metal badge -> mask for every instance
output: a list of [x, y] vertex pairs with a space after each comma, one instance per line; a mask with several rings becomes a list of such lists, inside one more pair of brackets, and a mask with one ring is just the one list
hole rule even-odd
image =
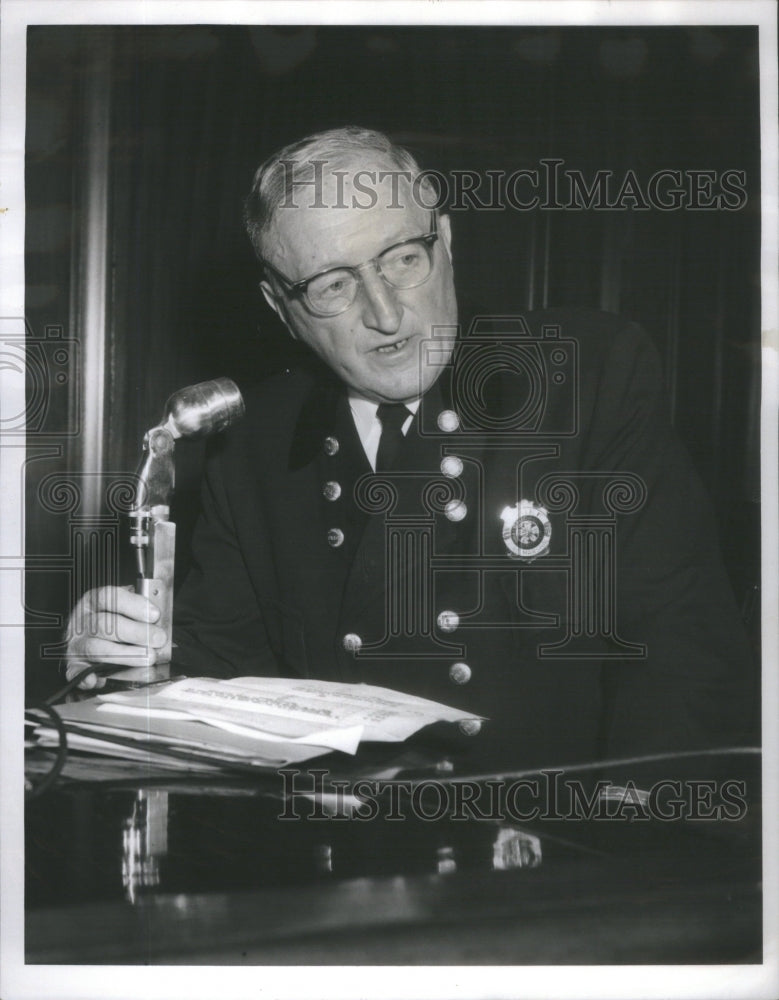
[[503, 522], [502, 537], [510, 554], [519, 558], [530, 560], [545, 554], [549, 548], [551, 537], [551, 525], [546, 509], [528, 500], [522, 500], [513, 507], [505, 507], [500, 516]]

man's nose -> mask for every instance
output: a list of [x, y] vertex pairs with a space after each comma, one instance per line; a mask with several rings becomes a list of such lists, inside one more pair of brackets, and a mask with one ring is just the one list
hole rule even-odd
[[362, 316], [365, 326], [386, 335], [393, 335], [399, 330], [404, 310], [398, 300], [394, 289], [386, 283], [373, 266], [364, 269], [361, 274], [362, 284], [363, 312]]

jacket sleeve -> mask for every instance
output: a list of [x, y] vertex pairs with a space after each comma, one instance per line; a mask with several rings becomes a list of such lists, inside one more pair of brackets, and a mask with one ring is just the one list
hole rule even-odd
[[208, 458], [201, 496], [201, 512], [194, 531], [192, 543], [192, 567], [174, 600], [174, 666], [179, 672], [189, 675], [224, 677], [256, 675], [273, 676], [280, 672], [270, 646], [259, 603], [246, 566], [245, 556], [238, 543], [226, 490], [222, 455], [216, 447]]
[[588, 466], [609, 472], [629, 472], [639, 476], [647, 493], [639, 511], [619, 516], [616, 587], [617, 620], [624, 639], [645, 644], [646, 658], [606, 664], [603, 674], [607, 752], [611, 755], [630, 754], [640, 747], [643, 753], [751, 743], [751, 701], [754, 685], [752, 656], [718, 550], [716, 527], [709, 499], [668, 419], [659, 359], [649, 338], [632, 323], [615, 338], [605, 358], [587, 435]]

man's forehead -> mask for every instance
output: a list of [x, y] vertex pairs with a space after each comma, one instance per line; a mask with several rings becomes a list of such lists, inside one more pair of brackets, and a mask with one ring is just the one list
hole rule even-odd
[[277, 206], [268, 231], [268, 256], [272, 263], [295, 265], [301, 273], [341, 263], [358, 262], [378, 252], [387, 244], [428, 231], [431, 208], [424, 203], [426, 192], [420, 192], [411, 173], [387, 161], [362, 161], [354, 163], [328, 164], [314, 173], [310, 170], [300, 174], [301, 184], [287, 190], [286, 198]]
[[384, 207], [396, 210], [414, 206], [421, 200], [415, 175], [410, 169], [399, 165], [387, 157], [356, 154], [348, 157], [336, 158], [323, 156], [300, 160], [285, 160], [280, 164], [285, 190], [279, 208], [301, 207], [316, 210], [325, 207]]

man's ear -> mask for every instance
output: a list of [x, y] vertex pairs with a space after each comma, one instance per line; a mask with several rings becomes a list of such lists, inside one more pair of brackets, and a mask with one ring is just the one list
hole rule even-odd
[[452, 260], [452, 253], [451, 244], [452, 240], [450, 220], [449, 215], [443, 214], [438, 218], [438, 230], [443, 245], [451, 264]]
[[289, 319], [286, 308], [286, 304], [280, 296], [276, 293], [271, 284], [266, 280], [262, 280], [260, 285], [264, 298], [270, 307], [279, 317], [293, 338], [297, 339], [296, 335]]

